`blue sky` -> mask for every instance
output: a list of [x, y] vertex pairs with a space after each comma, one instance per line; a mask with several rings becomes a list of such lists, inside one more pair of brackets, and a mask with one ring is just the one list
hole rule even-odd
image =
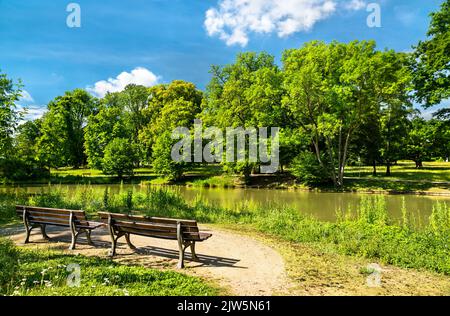
[[[429, 13], [439, 8], [441, 0], [381, 0], [377, 1], [349, 0], [256, 0], [246, 5], [244, 0], [114, 0], [104, 1], [82, 0], [0, 0], [0, 69], [14, 79], [21, 78], [29, 95], [21, 103], [30, 107], [35, 115], [54, 97], [74, 88], [88, 88], [94, 93], [104, 93], [108, 88], [117, 89], [124, 83], [135, 81], [149, 85], [158, 82], [165, 83], [175, 79], [181, 79], [194, 82], [202, 90], [210, 80], [209, 69], [212, 64], [224, 64], [232, 62], [239, 51], [266, 51], [274, 55], [278, 62], [284, 49], [299, 47], [305, 42], [316, 39], [328, 41], [335, 40], [342, 41], [375, 39], [379, 48], [389, 47], [400, 51], [409, 51], [413, 45], [425, 37], [429, 22]], [[81, 8], [81, 28], [69, 28], [66, 24], [66, 7], [71, 2], [77, 2]], [[382, 28], [369, 28], [365, 20], [369, 14], [364, 3], [380, 3]]]

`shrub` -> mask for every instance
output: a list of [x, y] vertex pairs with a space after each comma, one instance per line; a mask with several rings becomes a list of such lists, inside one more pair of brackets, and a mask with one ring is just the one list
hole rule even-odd
[[312, 185], [323, 184], [329, 182], [329, 177], [324, 169], [319, 163], [316, 156], [310, 152], [302, 152], [292, 161], [291, 166], [292, 174], [301, 182], [305, 184]]

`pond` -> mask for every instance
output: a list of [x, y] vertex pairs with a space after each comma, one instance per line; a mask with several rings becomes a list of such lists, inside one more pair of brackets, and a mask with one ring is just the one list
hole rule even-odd
[[[197, 188], [187, 187], [174, 187], [188, 202], [198, 198], [215, 205], [219, 205], [223, 207], [232, 208], [239, 203], [246, 201], [255, 205], [266, 207], [273, 205], [285, 205], [296, 209], [300, 212], [311, 215], [320, 220], [329, 221], [336, 221], [336, 210], [340, 209], [345, 211], [349, 209], [355, 212], [363, 196], [367, 196], [367, 194], [355, 193], [323, 193], [294, 190], [250, 189]], [[412, 215], [415, 220], [416, 224], [420, 226], [427, 223], [434, 204], [438, 201], [445, 202], [450, 205], [450, 197], [446, 196], [389, 195], [384, 195], [386, 200], [387, 209], [391, 217], [396, 220], [401, 218], [401, 209], [404, 200], [408, 212]], [[121, 190], [145, 191], [147, 187], [138, 185], [128, 185], [124, 184], [121, 189], [121, 185], [93, 185], [94, 189], [103, 191], [107, 186], [112, 194]], [[47, 190], [52, 187], [46, 186], [30, 186], [21, 188], [30, 193], [38, 193]], [[77, 185], [60, 185], [63, 189], [67, 188], [69, 192], [77, 187]], [[1, 190], [8, 190], [6, 186]]]

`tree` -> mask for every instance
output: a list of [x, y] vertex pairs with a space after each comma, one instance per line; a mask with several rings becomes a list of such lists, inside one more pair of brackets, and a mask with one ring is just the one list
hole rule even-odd
[[406, 99], [408, 80], [400, 57], [393, 51], [382, 52], [376, 51], [374, 42], [361, 42], [355, 41], [348, 44], [334, 42], [330, 44], [315, 41], [307, 44], [302, 48], [285, 51], [283, 58], [285, 77], [285, 86], [287, 93], [283, 100], [283, 104], [288, 110], [293, 120], [310, 136], [318, 162], [328, 173], [330, 178], [336, 187], [342, 187], [345, 168], [347, 164], [352, 139], [360, 127], [372, 117], [377, 116], [382, 105]]
[[120, 97], [120, 93], [109, 93], [101, 100], [97, 113], [89, 115], [88, 122], [85, 128], [85, 132], [84, 136], [85, 142], [85, 152], [87, 156], [88, 165], [92, 168], [102, 169], [102, 162], [106, 148], [111, 141], [116, 138], [121, 138], [132, 139], [133, 133], [133, 127], [129, 125], [125, 115], [123, 104], [118, 100]]
[[21, 82], [15, 83], [4, 74], [0, 73], [0, 158], [5, 158], [11, 154], [13, 137], [16, 128], [21, 117], [21, 113], [17, 110], [16, 103], [22, 95], [22, 86]]
[[148, 107], [143, 111], [149, 123], [140, 131], [139, 138], [146, 150], [148, 159], [151, 163], [155, 171], [174, 180], [178, 179], [188, 167], [185, 162], [173, 162], [170, 154], [173, 146], [177, 141], [170, 138], [174, 129], [180, 127], [192, 128], [195, 119], [201, 109], [202, 92], [197, 89], [194, 84], [187, 82], [178, 80], [166, 85], [160, 85], [150, 88], [151, 95]]
[[44, 162], [50, 167], [73, 166], [77, 168], [86, 163], [86, 156], [84, 152], [84, 128], [87, 123], [88, 116], [94, 112], [96, 105], [96, 100], [84, 90], [80, 89], [75, 89], [74, 91], [66, 92], [64, 96], [59, 96], [49, 103], [48, 108], [48, 112], [44, 115], [42, 125], [42, 135], [38, 142], [38, 154], [39, 160]]
[[102, 160], [102, 170], [105, 174], [112, 175], [116, 174], [120, 179], [125, 175], [132, 175], [134, 166], [136, 151], [135, 147], [131, 144], [129, 140], [124, 138], [115, 138], [106, 146], [104, 156]]
[[412, 114], [410, 107], [406, 107], [401, 103], [390, 103], [381, 108], [381, 115], [379, 120], [381, 133], [380, 153], [381, 159], [386, 166], [386, 176], [391, 176], [391, 167], [393, 163], [406, 155], [405, 150], [405, 146], [407, 143], [407, 138], [409, 127], [408, 115]]
[[42, 119], [35, 119], [37, 120], [28, 121], [24, 123], [17, 128], [17, 134], [15, 138], [15, 150], [16, 156], [22, 159], [27, 160], [35, 160], [37, 155], [37, 151], [36, 144], [38, 140], [41, 136], [41, 131]]
[[153, 149], [153, 160], [152, 165], [155, 172], [165, 177], [169, 180], [176, 180], [180, 179], [185, 171], [188, 170], [191, 163], [182, 161], [178, 162], [173, 160], [171, 154], [173, 145], [177, 142], [172, 139], [170, 131], [164, 131], [157, 139], [154, 144]]
[[450, 0], [444, 0], [439, 11], [431, 14], [431, 23], [427, 35], [429, 39], [419, 42], [414, 54], [415, 60], [413, 64], [414, 81], [417, 100], [422, 103], [427, 108], [439, 103], [443, 100], [450, 97], [450, 4]]
[[119, 101], [124, 109], [125, 111], [124, 119], [126, 120], [126, 125], [132, 130], [131, 139], [138, 153], [136, 162], [139, 167], [141, 160], [145, 159], [145, 150], [139, 139], [139, 134], [142, 129], [149, 121], [144, 111], [148, 106], [151, 96], [151, 90], [144, 86], [133, 84], [128, 84], [122, 92], [119, 93]]
[[432, 149], [432, 153], [434, 158], [441, 158], [448, 161], [450, 157], [450, 120], [433, 119], [428, 123], [433, 126], [434, 130], [436, 131], [433, 145]]
[[[208, 87], [201, 117], [208, 126], [214, 126], [224, 129], [228, 127], [256, 127], [283, 127], [287, 121], [281, 106], [283, 77], [281, 72], [274, 62], [273, 56], [263, 53], [258, 54], [250, 52], [237, 55], [235, 63], [223, 67], [213, 66], [211, 70], [213, 77]], [[247, 161], [243, 162], [236, 162], [224, 161], [224, 168], [243, 174], [247, 180], [252, 170], [260, 164]], [[248, 145], [244, 155], [248, 158]]]
[[427, 121], [420, 117], [414, 117], [411, 122], [411, 126], [408, 135], [407, 147], [406, 150], [408, 158], [409, 158], [415, 162], [417, 168], [423, 168], [423, 161], [431, 158], [431, 151], [434, 141], [436, 131], [433, 125], [428, 123]]

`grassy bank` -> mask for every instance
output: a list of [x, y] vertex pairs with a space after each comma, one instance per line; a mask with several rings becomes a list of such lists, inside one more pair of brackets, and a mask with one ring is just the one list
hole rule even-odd
[[[21, 249], [15, 246], [8, 239], [0, 239], [0, 295], [50, 295], [71, 296], [75, 295], [82, 296], [169, 296], [199, 296], [220, 294], [219, 290], [207, 284], [201, 279], [170, 271], [162, 271], [135, 266], [127, 266], [116, 263], [110, 260], [93, 257], [75, 256], [52, 251]], [[80, 286], [68, 286], [67, 281], [74, 265], [80, 265]]]
[[110, 194], [107, 190], [101, 191], [90, 186], [80, 186], [70, 194], [62, 187], [53, 189], [52, 193], [28, 197], [21, 195], [20, 190], [10, 194], [9, 200], [4, 198], [0, 210], [1, 217], [5, 223], [14, 217], [14, 204], [15, 200], [28, 204], [52, 207], [60, 207], [85, 210], [93, 215], [100, 210], [125, 213], [132, 212], [155, 216], [194, 218], [203, 223], [213, 223], [243, 225], [294, 243], [305, 243], [318, 247], [325, 247], [337, 253], [368, 258], [373, 258], [385, 263], [407, 268], [424, 269], [450, 275], [450, 207], [444, 203], [436, 203], [427, 226], [419, 229], [415, 226], [415, 220], [404, 207], [402, 211], [403, 215], [402, 221], [394, 221], [388, 217], [384, 196], [366, 196], [361, 202], [356, 213], [337, 210], [338, 219], [337, 223], [323, 222], [301, 214], [298, 210], [278, 205], [267, 206], [262, 208], [243, 201], [233, 209], [227, 209], [206, 203], [199, 198], [189, 204], [173, 189], [148, 187], [146, 192], [123, 191], [117, 194]]

